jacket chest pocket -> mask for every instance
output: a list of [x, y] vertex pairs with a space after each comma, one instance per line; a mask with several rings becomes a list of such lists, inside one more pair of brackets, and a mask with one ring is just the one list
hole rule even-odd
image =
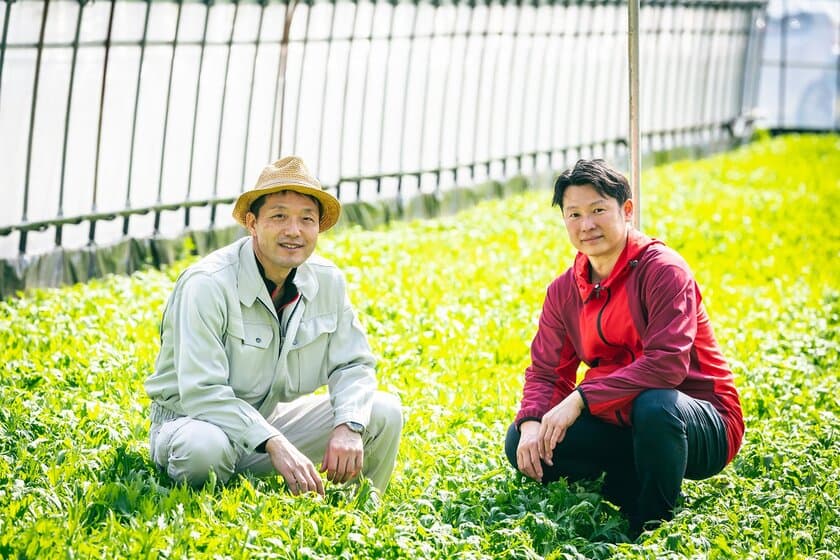
[[289, 342], [291, 346], [288, 356], [288, 369], [290, 380], [290, 387], [299, 394], [310, 393], [327, 382], [327, 377], [332, 367], [329, 360], [329, 345], [330, 339], [337, 329], [337, 314], [327, 314], [302, 320], [293, 339]]
[[232, 327], [228, 330], [226, 343], [230, 360], [229, 369], [229, 383], [237, 396], [250, 401], [262, 397], [269, 390], [277, 357], [277, 352], [272, 343], [275, 336], [275, 326], [271, 324], [244, 321], [241, 330]]

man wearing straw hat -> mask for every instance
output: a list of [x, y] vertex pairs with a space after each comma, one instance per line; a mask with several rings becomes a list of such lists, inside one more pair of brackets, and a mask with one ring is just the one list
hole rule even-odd
[[[401, 405], [396, 397], [376, 390], [375, 362], [362, 327], [348, 299], [344, 277], [334, 264], [313, 254], [319, 233], [332, 227], [340, 216], [340, 204], [308, 171], [300, 157], [286, 157], [265, 168], [254, 188], [239, 195], [232, 214], [251, 234], [211, 254], [182, 273], [166, 305], [161, 326], [161, 348], [154, 371], [145, 384], [151, 403], [150, 451], [153, 461], [173, 479], [198, 487], [212, 477], [224, 483], [235, 473], [281, 474], [292, 493], [325, 492], [316, 462], [329, 481], [340, 483], [366, 476], [380, 492], [385, 490], [393, 470], [402, 426]], [[310, 395], [325, 384], [329, 394]]]

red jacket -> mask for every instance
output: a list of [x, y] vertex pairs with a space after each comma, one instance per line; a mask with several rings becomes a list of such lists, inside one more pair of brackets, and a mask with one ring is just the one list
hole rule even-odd
[[731, 372], [718, 346], [697, 285], [687, 264], [679, 255], [660, 242], [631, 229], [625, 247], [608, 278], [599, 284], [591, 284], [589, 260], [584, 254], [578, 253], [573, 267], [553, 281], [547, 291], [537, 333], [531, 346], [531, 364], [525, 372], [524, 394], [516, 421], [517, 426], [527, 419], [539, 419], [575, 389], [577, 370], [582, 361], [589, 367], [578, 388], [590, 413], [610, 423], [630, 426], [633, 400], [642, 390], [654, 388], [675, 388], [690, 396], [710, 402], [721, 415], [727, 432], [729, 462], [741, 447], [744, 425], [739, 398]]

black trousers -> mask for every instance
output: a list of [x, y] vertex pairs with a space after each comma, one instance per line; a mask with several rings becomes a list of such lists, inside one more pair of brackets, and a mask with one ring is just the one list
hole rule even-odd
[[[543, 463], [543, 482], [548, 483], [564, 477], [571, 481], [597, 477], [606, 472], [603, 490], [604, 496], [620, 507], [630, 520], [631, 530], [640, 530], [647, 521], [671, 519], [684, 478], [699, 480], [717, 474], [725, 466], [728, 452], [725, 428], [719, 413], [706, 401], [695, 399], [673, 389], [651, 389], [639, 394], [633, 403], [632, 427], [622, 427], [604, 422], [585, 411], [567, 431], [565, 438], [555, 447], [552, 466]], [[513, 466], [517, 468], [516, 452], [521, 434], [512, 424], [508, 431], [505, 444], [506, 455]]]

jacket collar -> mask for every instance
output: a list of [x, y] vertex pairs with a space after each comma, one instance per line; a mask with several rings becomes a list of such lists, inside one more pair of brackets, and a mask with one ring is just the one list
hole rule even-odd
[[[256, 258], [253, 249], [253, 241], [251, 237], [246, 237], [239, 247], [239, 255], [238, 290], [240, 302], [247, 307], [251, 307], [258, 298], [270, 309], [273, 309], [273, 305], [267, 292], [262, 278], [258, 270]], [[298, 291], [305, 300], [311, 301], [318, 292], [318, 283], [314, 272], [308, 262], [304, 262], [298, 269], [293, 281]]]
[[[609, 276], [609, 277], [597, 284], [600, 289], [605, 289], [624, 280], [637, 265], [640, 257], [650, 246], [663, 243], [658, 240], [646, 236], [637, 230], [630, 228], [627, 235], [627, 242]], [[595, 290], [596, 285], [590, 282], [590, 273], [591, 265], [588, 258], [585, 254], [578, 252], [575, 258], [574, 267], [574, 277], [581, 298], [585, 303], [590, 298]]]

